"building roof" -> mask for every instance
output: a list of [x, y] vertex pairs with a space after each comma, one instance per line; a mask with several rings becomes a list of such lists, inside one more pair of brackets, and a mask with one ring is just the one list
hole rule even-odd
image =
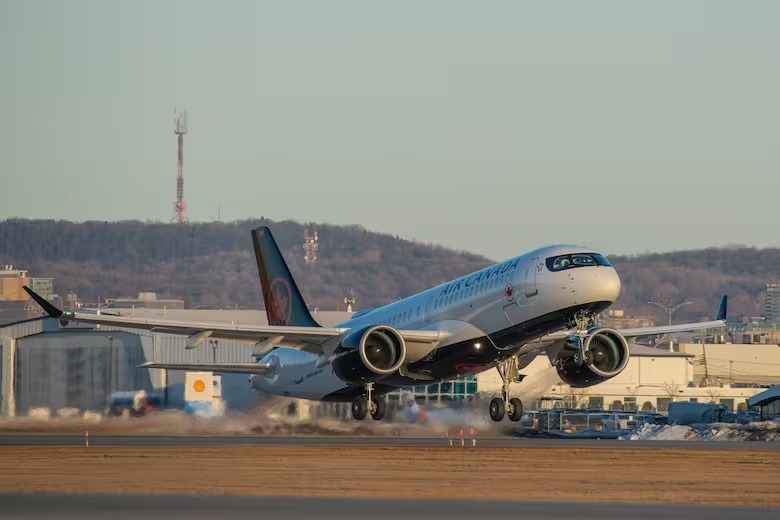
[[749, 407], [758, 406], [762, 406], [774, 401], [780, 399], [780, 385], [776, 385], [763, 392], [759, 393], [748, 399], [747, 403]]

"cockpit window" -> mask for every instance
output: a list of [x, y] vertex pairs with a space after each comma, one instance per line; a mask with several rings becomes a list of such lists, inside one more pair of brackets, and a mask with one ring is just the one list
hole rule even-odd
[[612, 266], [609, 262], [603, 255], [595, 253], [579, 253], [575, 254], [560, 255], [555, 257], [546, 258], [546, 265], [550, 271], [559, 271], [571, 268], [591, 266]]

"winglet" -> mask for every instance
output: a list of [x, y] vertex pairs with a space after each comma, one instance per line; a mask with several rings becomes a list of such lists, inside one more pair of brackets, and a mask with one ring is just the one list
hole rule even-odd
[[716, 315], [716, 320], [725, 321], [727, 318], [727, 295], [723, 295], [721, 302]]
[[39, 295], [30, 289], [26, 286], [23, 286], [23, 288], [43, 309], [49, 316], [56, 319], [62, 316], [63, 312]]

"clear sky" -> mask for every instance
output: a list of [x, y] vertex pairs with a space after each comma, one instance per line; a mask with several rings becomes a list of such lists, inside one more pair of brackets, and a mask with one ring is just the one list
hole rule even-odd
[[173, 106], [189, 111], [184, 156], [184, 193], [191, 221], [231, 220], [252, 217], [349, 224], [471, 251], [497, 260], [547, 243], [572, 242], [590, 245], [609, 254], [696, 248], [733, 243], [780, 246], [778, 198], [780, 183], [780, 1], [666, 1], [393, 1], [72, 1], [0, 0], [0, 216], [79, 220], [172, 219], [176, 182], [176, 138], [173, 132]]

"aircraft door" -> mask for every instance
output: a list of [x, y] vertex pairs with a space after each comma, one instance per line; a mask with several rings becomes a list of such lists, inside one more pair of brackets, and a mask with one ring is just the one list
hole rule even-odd
[[534, 257], [528, 262], [525, 274], [525, 296], [529, 298], [538, 294], [537, 282], [536, 281], [537, 273], [541, 265], [541, 261], [539, 257]]
[[504, 306], [504, 311], [510, 325], [517, 325], [522, 323], [521, 309], [517, 302], [513, 302]]

